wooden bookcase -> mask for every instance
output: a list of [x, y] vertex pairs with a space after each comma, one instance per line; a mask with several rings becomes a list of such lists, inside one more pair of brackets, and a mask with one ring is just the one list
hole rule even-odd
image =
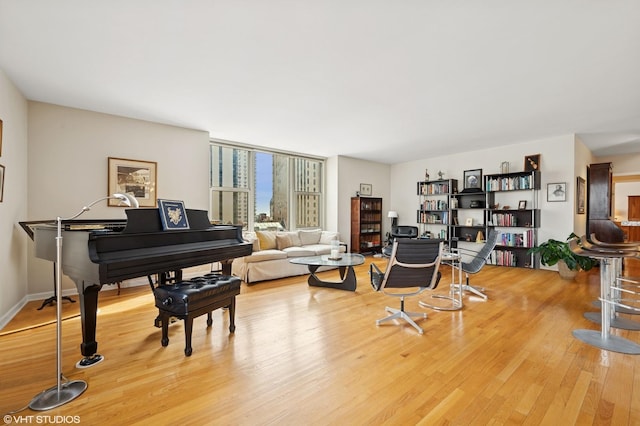
[[369, 253], [381, 252], [383, 243], [382, 232], [382, 198], [368, 197], [351, 197], [351, 251], [355, 253]]

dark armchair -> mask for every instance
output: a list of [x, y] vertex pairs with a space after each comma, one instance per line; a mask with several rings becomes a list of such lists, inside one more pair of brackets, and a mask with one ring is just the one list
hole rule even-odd
[[401, 225], [393, 227], [391, 232], [389, 235], [389, 241], [387, 246], [382, 249], [382, 254], [386, 257], [390, 257], [394, 241], [399, 238], [412, 238], [414, 239], [418, 237], [418, 227], [414, 226], [405, 226]]
[[400, 298], [400, 308], [396, 309], [387, 306], [386, 311], [392, 314], [376, 321], [377, 325], [395, 319], [403, 319], [413, 326], [419, 333], [423, 333], [422, 328], [416, 324], [412, 317], [427, 317], [426, 313], [405, 312], [405, 297], [416, 295], [428, 289], [435, 289], [441, 277], [439, 269], [443, 244], [440, 240], [400, 238], [394, 241], [389, 262], [384, 272], [372, 263], [369, 271], [372, 285], [374, 290], [383, 292], [387, 295]]

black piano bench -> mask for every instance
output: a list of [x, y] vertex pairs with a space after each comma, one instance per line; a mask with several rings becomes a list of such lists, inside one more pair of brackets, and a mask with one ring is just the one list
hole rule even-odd
[[168, 334], [168, 327], [171, 316], [184, 320], [185, 334], [185, 355], [189, 356], [193, 353], [191, 344], [193, 319], [207, 313], [207, 327], [212, 326], [212, 311], [219, 308], [227, 308], [229, 313], [229, 330], [232, 334], [235, 330], [234, 318], [235, 314], [235, 296], [240, 293], [241, 280], [236, 277], [211, 273], [186, 281], [181, 281], [171, 285], [162, 285], [154, 288], [155, 304], [159, 311], [159, 318], [161, 322], [162, 332], [161, 343], [163, 347], [168, 345], [169, 341]]

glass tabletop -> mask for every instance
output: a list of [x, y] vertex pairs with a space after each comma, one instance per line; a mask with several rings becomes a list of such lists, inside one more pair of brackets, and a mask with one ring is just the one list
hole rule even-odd
[[292, 262], [290, 263], [317, 266], [356, 266], [364, 263], [364, 256], [360, 254], [350, 253], [340, 253], [340, 257], [337, 259], [331, 259], [330, 255], [308, 256], [292, 258], [288, 261]]

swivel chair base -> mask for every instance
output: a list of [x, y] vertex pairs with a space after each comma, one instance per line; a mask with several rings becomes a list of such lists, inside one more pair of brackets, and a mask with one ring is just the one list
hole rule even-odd
[[384, 322], [396, 319], [403, 319], [411, 325], [421, 334], [423, 334], [423, 329], [419, 326], [416, 323], [412, 318], [413, 317], [427, 319], [427, 314], [425, 313], [407, 312], [399, 309], [395, 309], [390, 307], [386, 307], [385, 310], [393, 315], [391, 315], [376, 321], [376, 325], [379, 325]]

